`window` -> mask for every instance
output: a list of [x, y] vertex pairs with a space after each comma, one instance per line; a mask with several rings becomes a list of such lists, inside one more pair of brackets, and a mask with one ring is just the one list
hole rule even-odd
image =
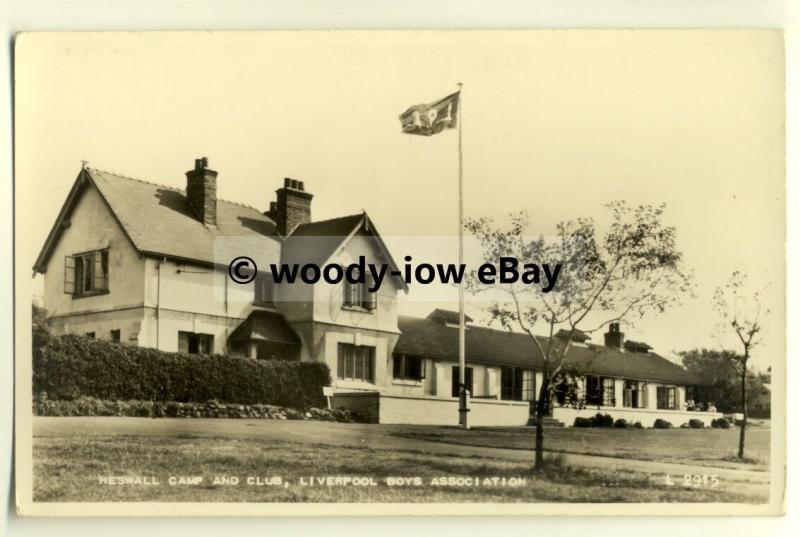
[[339, 379], [360, 381], [374, 383], [374, 347], [366, 346], [359, 346], [343, 343], [339, 343], [338, 348], [337, 371], [337, 376]]
[[104, 293], [108, 291], [109, 268], [108, 263], [108, 250], [99, 250], [72, 256], [66, 256], [65, 261], [64, 292], [75, 297], [89, 296]]
[[213, 335], [207, 334], [179, 331], [178, 334], [178, 348], [179, 352], [191, 354], [209, 354], [213, 352]]
[[121, 332], [119, 329], [115, 329], [110, 331], [110, 338], [112, 342], [120, 342], [121, 338]]
[[[459, 384], [459, 376], [460, 368], [457, 366], [453, 366], [452, 369], [451, 395], [454, 397], [459, 397], [460, 393]], [[470, 366], [465, 369], [465, 385], [470, 394], [474, 396], [473, 385], [473, 370]]]
[[254, 300], [255, 304], [274, 307], [275, 295], [275, 288], [274, 281], [271, 274], [259, 272], [255, 280], [254, 293], [255, 291]]
[[502, 367], [501, 372], [501, 399], [505, 400], [526, 401], [530, 401], [535, 400], [535, 375], [533, 370], [517, 367]]
[[586, 404], [596, 406], [615, 406], [614, 387], [614, 379], [608, 377], [586, 376]]
[[425, 376], [425, 363], [423, 359], [418, 357], [402, 355], [400, 356], [395, 356], [393, 360], [393, 378], [397, 379], [412, 380], [422, 380]]
[[645, 387], [644, 382], [632, 380], [625, 380], [623, 387], [623, 406], [631, 408], [645, 408]]
[[[369, 275], [367, 275], [365, 283], [351, 283], [346, 280], [344, 282], [344, 294], [343, 303], [344, 307], [363, 309], [369, 311], [374, 311], [377, 307], [377, 292], [370, 292], [369, 289], [374, 287], [374, 279]], [[358, 271], [354, 276], [358, 279]]]
[[657, 386], [657, 409], [676, 409], [676, 387], [661, 386]]

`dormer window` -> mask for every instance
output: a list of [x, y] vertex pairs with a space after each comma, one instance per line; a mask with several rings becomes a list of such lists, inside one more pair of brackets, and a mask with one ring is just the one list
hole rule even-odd
[[[456, 328], [460, 328], [460, 313], [456, 311], [445, 310], [436, 308], [426, 317], [429, 319], [442, 324], [447, 327]], [[469, 324], [473, 321], [471, 317], [465, 314], [465, 329], [469, 329]]]
[[371, 292], [368, 290], [374, 286], [374, 281], [371, 276], [367, 275], [365, 283], [352, 283], [346, 280], [344, 282], [344, 286], [343, 307], [357, 309], [368, 311], [374, 311], [377, 307], [377, 292]]
[[65, 260], [64, 287], [64, 292], [76, 298], [101, 294], [108, 292], [109, 271], [108, 256], [108, 249], [82, 253], [74, 256], [66, 256]]

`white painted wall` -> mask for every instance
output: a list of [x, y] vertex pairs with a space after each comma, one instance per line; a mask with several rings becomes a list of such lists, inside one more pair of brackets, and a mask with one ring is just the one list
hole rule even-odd
[[598, 412], [611, 415], [614, 420], [622, 418], [631, 423], [639, 422], [645, 427], [651, 427], [656, 419], [663, 419], [670, 422], [676, 428], [686, 423], [691, 419], [697, 419], [702, 421], [706, 427], [710, 426], [712, 420], [723, 417], [721, 413], [685, 411], [677, 410], [635, 409], [625, 408], [603, 407], [599, 410], [595, 407], [580, 409], [565, 407], [555, 407], [553, 411], [553, 417], [568, 426], [573, 426], [576, 417], [589, 418], [595, 416]]
[[[396, 397], [381, 395], [379, 405], [379, 417], [380, 423], [435, 425], [458, 425], [458, 400], [454, 398], [444, 398], [432, 397], [420, 398]], [[496, 401], [490, 400], [471, 400], [470, 405], [469, 421], [471, 426], [523, 426], [527, 424], [529, 417], [529, 406], [527, 402]]]
[[[383, 282], [378, 292], [377, 309], [369, 312], [356, 311], [343, 308], [343, 300], [344, 284], [332, 285], [322, 282], [313, 286], [313, 321], [346, 326], [368, 330], [399, 333], [397, 322], [397, 297], [400, 287], [395, 279], [388, 276]], [[360, 255], [365, 256], [366, 264], [373, 263], [378, 265], [386, 262], [372, 237], [355, 234], [340, 251], [334, 253], [329, 263], [334, 263], [344, 266], [357, 262]]]
[[[50, 314], [57, 317], [79, 313], [105, 311], [121, 308], [141, 307], [143, 302], [144, 262], [133, 247], [95, 187], [87, 187], [79, 198], [70, 220], [70, 226], [63, 231], [47, 263], [44, 284], [44, 306]], [[78, 298], [64, 292], [65, 257], [89, 251], [109, 249], [109, 293]]]

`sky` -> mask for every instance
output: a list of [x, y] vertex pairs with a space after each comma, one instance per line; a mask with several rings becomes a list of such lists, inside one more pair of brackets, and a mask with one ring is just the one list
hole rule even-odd
[[[734, 346], [735, 339], [719, 334], [710, 295], [737, 268], [749, 274], [753, 290], [769, 285], [763, 343], [754, 351], [754, 362], [760, 369], [785, 359], [785, 225], [784, 60], [781, 34], [773, 31], [542, 31], [530, 32], [249, 32], [27, 34], [17, 40], [15, 67], [17, 274], [26, 276], [84, 160], [94, 167], [181, 188], [195, 158], [206, 155], [218, 176], [218, 196], [265, 210], [286, 176], [302, 180], [314, 196], [312, 212], [315, 221], [367, 210], [397, 259], [409, 254], [421, 260], [431, 248], [425, 237], [451, 236], [457, 232], [457, 135], [451, 130], [429, 138], [401, 134], [398, 115], [411, 105], [434, 101], [454, 91], [462, 81], [464, 214], [500, 218], [509, 211], [528, 210], [532, 234], [551, 234], [559, 221], [588, 215], [603, 222], [607, 202], [624, 198], [631, 204], [667, 204], [665, 223], [675, 226], [686, 267], [694, 270], [698, 295], [664, 314], [654, 314], [623, 328], [629, 338], [647, 342], [663, 355], [695, 347]], [[434, 307], [419, 288], [400, 298], [400, 312], [424, 316]], [[482, 318], [475, 301], [466, 306], [471, 317]], [[33, 293], [42, 292], [40, 275], [33, 282]]]

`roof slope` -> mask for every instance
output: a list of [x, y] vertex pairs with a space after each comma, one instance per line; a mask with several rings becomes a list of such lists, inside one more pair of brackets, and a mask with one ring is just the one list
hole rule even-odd
[[339, 247], [361, 223], [365, 215], [361, 213], [320, 221], [301, 224], [294, 229], [284, 243], [284, 259], [300, 264], [309, 263], [320, 265], [327, 261]]
[[[583, 373], [643, 380], [661, 381], [679, 384], [695, 384], [699, 381], [688, 371], [656, 354], [624, 353], [606, 347], [593, 345], [583, 346], [572, 345], [565, 360], [565, 368]], [[543, 368], [543, 358], [537, 347], [526, 334], [475, 326], [471, 326], [465, 331], [467, 363], [516, 366], [535, 368]], [[458, 361], [458, 330], [431, 319], [399, 316], [399, 325], [401, 334], [393, 353], [416, 355], [453, 361]]]
[[296, 345], [300, 345], [300, 339], [287, 323], [285, 319], [280, 313], [274, 312], [256, 310], [250, 313], [247, 319], [238, 326], [229, 337], [229, 341], [266, 341]]
[[94, 169], [89, 169], [90, 177], [105, 199], [137, 249], [142, 252], [160, 254], [180, 258], [209, 262], [214, 262], [214, 239], [226, 236], [270, 236], [278, 240], [275, 223], [255, 208], [219, 199], [217, 201], [217, 223], [216, 228], [206, 226], [198, 219], [189, 204], [183, 190], [129, 178]]
[[281, 261], [287, 264], [313, 264], [320, 266], [330, 260], [340, 246], [345, 243], [350, 236], [356, 233], [371, 237], [375, 242], [383, 257], [383, 261], [388, 265], [389, 273], [403, 290], [408, 291], [408, 286], [402, 278], [392, 273], [396, 271], [399, 275], [399, 269], [374, 225], [366, 213], [362, 213], [298, 225], [283, 242]]
[[43, 271], [50, 253], [58, 239], [62, 228], [62, 220], [69, 217], [77, 202], [81, 188], [92, 183], [96, 187], [134, 246], [139, 252], [207, 263], [214, 263], [214, 240], [220, 237], [256, 237], [279, 241], [275, 223], [255, 208], [219, 199], [217, 205], [217, 228], [204, 226], [190, 207], [184, 190], [135, 179], [88, 167], [81, 172], [37, 261], [36, 270]]

